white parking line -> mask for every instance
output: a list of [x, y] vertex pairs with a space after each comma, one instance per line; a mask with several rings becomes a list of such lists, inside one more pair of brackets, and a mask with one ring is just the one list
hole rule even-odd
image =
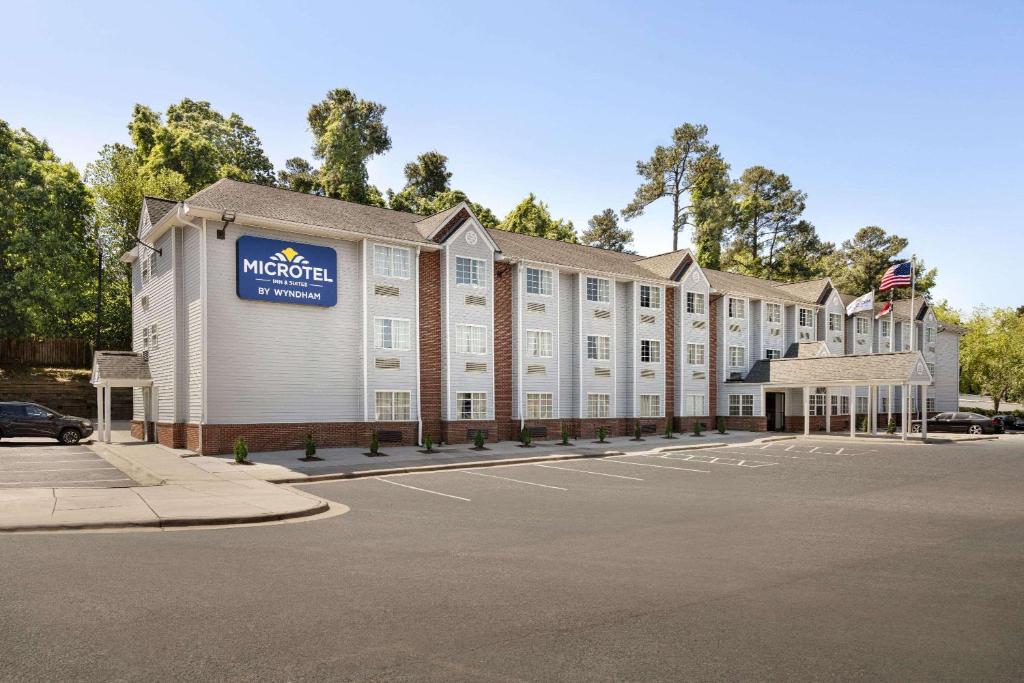
[[[710, 473], [710, 470], [703, 470], [670, 466], [636, 462], [613, 460], [609, 458], [600, 458], [607, 462], [614, 462], [620, 464], [626, 464], [638, 466], [643, 466], [666, 469], [704, 473]], [[634, 457], [632, 456], [610, 456], [613, 457]]]
[[567, 488], [556, 486], [525, 481], [512, 478], [499, 476], [464, 470], [460, 470], [462, 473], [470, 475], [500, 479], [517, 483], [540, 487], [567, 491]]
[[2, 470], [7, 473], [20, 472], [42, 473], [45, 472], [69, 472], [92, 471], [99, 471], [109, 469], [117, 470], [117, 468], [107, 465], [101, 467], [79, 468], [44, 469], [7, 470]]
[[384, 482], [409, 489], [415, 490], [454, 499], [461, 500], [467, 502], [471, 502], [471, 499], [421, 488], [396, 482], [382, 477], [377, 477], [376, 479]]
[[0, 486], [32, 485], [35, 486], [41, 485], [47, 488], [60, 488], [63, 486], [71, 484], [91, 484], [117, 482], [128, 482], [134, 485], [134, 482], [126, 477], [119, 479], [104, 479], [84, 480], [62, 481], [9, 481], [11, 482], [0, 481]]
[[586, 470], [535, 463], [533, 466], [573, 472], [586, 473], [601, 476], [616, 478], [639, 481], [645, 481], [641, 478], [623, 475], [619, 475]]
[[842, 454], [842, 453], [844, 449], [845, 448], [841, 447], [837, 450], [836, 455], [838, 455]]
[[771, 466], [778, 464], [774, 462], [759, 461], [711, 456], [699, 454], [681, 455], [675, 455], [663, 454], [659, 455], [649, 454], [644, 454], [648, 457], [654, 457], [671, 460], [702, 463], [703, 464], [716, 464], [752, 468]]
[[[43, 464], [66, 463], [82, 463], [103, 462], [89, 458], [78, 458], [80, 459], [64, 460], [45, 460], [23, 461], [20, 460], [16, 461], [9, 461], [13, 464]], [[0, 462], [4, 462], [1, 459]]]

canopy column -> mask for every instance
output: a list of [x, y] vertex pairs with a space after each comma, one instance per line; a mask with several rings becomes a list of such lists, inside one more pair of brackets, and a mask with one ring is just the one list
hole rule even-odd
[[849, 406], [850, 422], [850, 438], [856, 438], [856, 419], [857, 415], [856, 406], [856, 393], [857, 389], [856, 385], [851, 385], [850, 388]]
[[826, 387], [825, 414], [825, 433], [831, 433], [831, 398], [832, 396], [830, 387]]
[[108, 385], [103, 387], [104, 393], [104, 412], [105, 416], [104, 427], [104, 437], [103, 439], [105, 443], [111, 443], [111, 392], [112, 394], [111, 387]]
[[903, 384], [901, 387], [901, 439], [905, 441], [908, 435], [910, 418], [909, 404], [909, 385]]
[[807, 436], [810, 434], [810, 387], [804, 386], [803, 391], [804, 425], [804, 435]]
[[927, 385], [921, 385], [920, 409], [921, 423], [921, 432], [923, 440], [927, 439]]
[[97, 409], [96, 428], [95, 432], [101, 440], [104, 433], [104, 394], [102, 385], [96, 385], [96, 403]]

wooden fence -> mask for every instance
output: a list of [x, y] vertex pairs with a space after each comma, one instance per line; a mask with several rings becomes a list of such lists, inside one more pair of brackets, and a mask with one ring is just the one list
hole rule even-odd
[[84, 368], [91, 367], [92, 357], [92, 345], [90, 340], [67, 338], [22, 338], [20, 339], [0, 339], [0, 363], [4, 364], [30, 366]]

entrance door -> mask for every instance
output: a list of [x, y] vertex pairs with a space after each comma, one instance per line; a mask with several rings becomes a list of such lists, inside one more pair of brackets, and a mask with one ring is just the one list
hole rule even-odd
[[785, 431], [785, 394], [782, 392], [767, 392], [765, 395], [765, 408], [767, 420], [767, 427], [769, 431]]

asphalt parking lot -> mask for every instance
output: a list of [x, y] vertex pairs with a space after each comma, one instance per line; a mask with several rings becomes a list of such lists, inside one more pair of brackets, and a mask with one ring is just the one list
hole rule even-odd
[[566, 461], [393, 476], [305, 485], [302, 489], [352, 507], [349, 513], [321, 521], [212, 531], [2, 537], [10, 599], [0, 602], [0, 632], [7, 672], [14, 679], [421, 680], [1021, 680], [1024, 653], [1024, 438], [1008, 437], [995, 441], [927, 446], [827, 440]]
[[53, 440], [14, 438], [0, 441], [0, 488], [54, 487], [65, 488], [100, 487], [128, 487], [136, 485], [134, 481], [94, 453], [83, 444], [71, 446], [60, 444]]

